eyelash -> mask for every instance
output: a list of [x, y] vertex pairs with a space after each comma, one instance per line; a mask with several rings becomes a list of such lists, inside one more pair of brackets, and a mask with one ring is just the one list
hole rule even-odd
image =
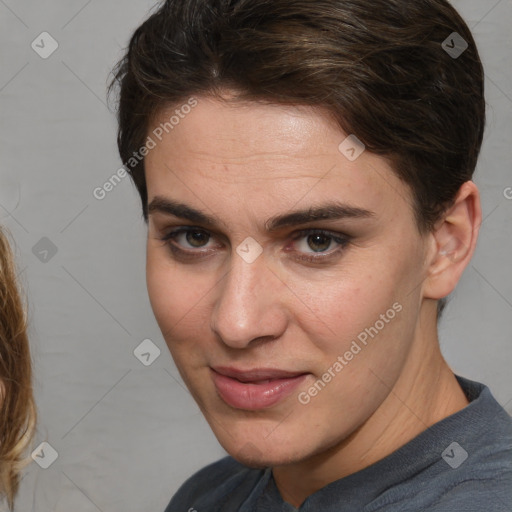
[[[338, 247], [326, 253], [317, 253], [321, 256], [307, 255], [300, 253], [295, 257], [297, 260], [312, 263], [318, 263], [330, 260], [344, 250], [346, 246], [350, 241], [350, 237], [343, 234], [314, 228], [312, 229], [303, 229], [294, 234], [292, 241], [294, 242], [308, 236], [320, 235], [330, 239], [334, 242], [338, 244]], [[190, 226], [180, 227], [161, 237], [159, 239], [167, 245], [175, 257], [184, 260], [192, 260], [205, 257], [205, 253], [212, 252], [207, 250], [198, 251], [181, 249], [175, 244], [171, 242], [181, 234], [191, 232], [200, 232], [209, 235], [210, 237], [214, 236], [206, 230], [202, 228]]]

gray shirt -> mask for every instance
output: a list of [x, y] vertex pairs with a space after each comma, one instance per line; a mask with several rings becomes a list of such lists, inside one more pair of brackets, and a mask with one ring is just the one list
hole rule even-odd
[[299, 509], [283, 501], [272, 477], [271, 467], [264, 470], [250, 469], [227, 457], [206, 467], [187, 480], [172, 499], [165, 512], [212, 512], [216, 511], [265, 512], [292, 512], [298, 510], [302, 512], [416, 512], [421, 511], [444, 512], [512, 512], [512, 419], [496, 401], [487, 386], [457, 377], [470, 402], [464, 409], [440, 421], [385, 458], [358, 472], [331, 483], [308, 497]]

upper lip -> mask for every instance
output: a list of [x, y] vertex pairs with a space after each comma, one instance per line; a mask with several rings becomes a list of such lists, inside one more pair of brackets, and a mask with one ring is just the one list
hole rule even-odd
[[212, 370], [222, 375], [244, 382], [254, 382], [264, 380], [270, 380], [291, 378], [306, 374], [306, 372], [297, 372], [268, 368], [259, 368], [245, 369], [245, 370], [229, 367], [222, 367], [212, 367]]

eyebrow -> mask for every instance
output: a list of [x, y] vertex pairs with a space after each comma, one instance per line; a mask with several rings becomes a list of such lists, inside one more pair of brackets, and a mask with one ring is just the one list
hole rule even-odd
[[[375, 216], [375, 212], [365, 209], [336, 202], [331, 202], [317, 206], [312, 206], [307, 209], [294, 211], [284, 214], [272, 217], [265, 222], [265, 227], [268, 232], [274, 232], [281, 228], [300, 225], [321, 220], [356, 219], [361, 219]], [[148, 207], [148, 214], [160, 213], [172, 216], [211, 227], [221, 225], [226, 226], [226, 224], [219, 219], [187, 205], [161, 196], [156, 196], [151, 202]]]

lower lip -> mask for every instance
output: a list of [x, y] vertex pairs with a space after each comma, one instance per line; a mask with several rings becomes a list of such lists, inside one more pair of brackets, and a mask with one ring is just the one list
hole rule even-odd
[[245, 383], [212, 371], [213, 380], [218, 393], [223, 400], [229, 405], [237, 409], [252, 410], [259, 410], [271, 407], [290, 395], [303, 381], [308, 376], [304, 374], [296, 377], [270, 380], [264, 383]]

